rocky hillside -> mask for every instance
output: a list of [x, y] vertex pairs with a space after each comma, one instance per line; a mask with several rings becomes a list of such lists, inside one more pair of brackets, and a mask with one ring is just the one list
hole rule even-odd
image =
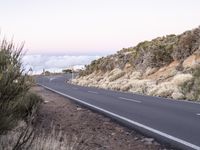
[[90, 65], [86, 66], [86, 69], [80, 73], [79, 77], [73, 80], [73, 83], [84, 86], [90, 86], [109, 89], [138, 93], [156, 96], [168, 97], [176, 99], [200, 100], [200, 90], [197, 85], [200, 85], [200, 27], [197, 28], [186, 32], [179, 35], [174, 35], [174, 34], [156, 38], [150, 41], [146, 41], [139, 43], [136, 47], [125, 48], [117, 52], [116, 54], [101, 58], [92, 62]]

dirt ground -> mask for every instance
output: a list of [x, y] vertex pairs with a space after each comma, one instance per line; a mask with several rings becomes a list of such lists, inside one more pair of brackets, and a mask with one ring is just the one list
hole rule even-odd
[[141, 135], [135, 131], [122, 126], [108, 118], [92, 111], [82, 107], [71, 101], [59, 95], [49, 91], [39, 86], [32, 87], [32, 91], [40, 95], [44, 100], [39, 110], [38, 115], [36, 121], [36, 127], [41, 128], [47, 133], [52, 130], [52, 123], [56, 131], [61, 131], [65, 134], [71, 137], [76, 137], [80, 139], [80, 144], [88, 150], [163, 150], [168, 148], [158, 143], [152, 138], [147, 138]]

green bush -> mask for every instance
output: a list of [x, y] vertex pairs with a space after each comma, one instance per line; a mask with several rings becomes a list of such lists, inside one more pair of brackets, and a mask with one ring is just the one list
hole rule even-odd
[[0, 44], [0, 107], [9, 102], [14, 101], [20, 96], [27, 92], [29, 88], [26, 84], [26, 80], [27, 76], [26, 75], [22, 75], [23, 73], [22, 63], [21, 62], [23, 45], [16, 49], [12, 42], [8, 42], [5, 40], [3, 40]]
[[29, 92], [24, 96], [22, 97], [18, 100], [16, 105], [15, 106], [14, 110], [15, 112], [20, 118], [27, 119], [27, 117], [32, 116], [35, 112], [37, 110], [38, 106], [42, 101], [42, 98], [34, 93]]
[[9, 130], [10, 130], [16, 126], [19, 120], [23, 120], [27, 122], [28, 122], [31, 116], [34, 116], [37, 110], [39, 105], [42, 101], [42, 98], [35, 94], [30, 92], [26, 92], [28, 93], [21, 97], [16, 101], [11, 102], [7, 105], [5, 106], [7, 107], [2, 110], [1, 109], [0, 120], [0, 134], [4, 133]]
[[15, 47], [12, 41], [10, 43], [6, 40], [2, 40], [1, 42], [0, 40], [0, 134], [1, 134], [11, 129], [17, 125], [18, 120], [23, 119], [28, 115], [29, 115], [33, 108], [40, 99], [36, 96], [28, 92], [29, 89], [31, 84], [30, 83], [30, 77], [29, 77], [25, 74], [23, 69], [21, 60], [23, 55], [22, 52], [23, 48], [23, 44], [19, 47]]

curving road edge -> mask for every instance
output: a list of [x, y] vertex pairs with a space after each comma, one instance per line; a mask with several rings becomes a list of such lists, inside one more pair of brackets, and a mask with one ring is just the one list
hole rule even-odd
[[142, 124], [135, 121], [129, 119], [118, 114], [113, 113], [104, 109], [88, 103], [82, 100], [60, 92], [48, 87], [41, 84], [37, 83], [37, 85], [44, 87], [44, 88], [61, 95], [72, 100], [89, 108], [102, 113], [119, 121], [124, 124], [134, 128], [135, 129], [146, 135], [153, 137], [158, 140], [176, 147], [177, 148], [188, 150], [188, 149], [195, 150], [200, 150], [200, 147], [198, 146], [183, 140], [176, 137], [172, 136], [168, 134], [155, 129]]

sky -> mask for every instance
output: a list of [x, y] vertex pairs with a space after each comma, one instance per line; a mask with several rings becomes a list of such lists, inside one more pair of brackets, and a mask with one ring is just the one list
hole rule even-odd
[[159, 36], [170, 34], [179, 34], [183, 32], [194, 28], [200, 26], [200, 8], [199, 10], [200, 0], [0, 0], [0, 23], [1, 37], [5, 35], [8, 39], [13, 38], [16, 43], [25, 42], [25, 49], [28, 55], [35, 57], [39, 55], [46, 56], [84, 56], [100, 56], [114, 53], [123, 48], [133, 46], [142, 41], [146, 40], [150, 40]]
[[100, 58], [100, 56], [88, 55], [78, 56], [60, 55], [42, 55], [36, 54], [38, 55], [25, 55], [22, 60], [23, 60], [23, 67], [25, 70], [25, 72], [28, 72], [31, 67], [33, 71], [33, 74], [41, 74], [43, 71], [44, 68], [47, 71], [54, 72], [52, 73], [58, 72], [62, 72], [62, 70], [67, 68], [76, 70], [77, 69], [84, 69], [84, 65], [88, 64], [93, 60]]

